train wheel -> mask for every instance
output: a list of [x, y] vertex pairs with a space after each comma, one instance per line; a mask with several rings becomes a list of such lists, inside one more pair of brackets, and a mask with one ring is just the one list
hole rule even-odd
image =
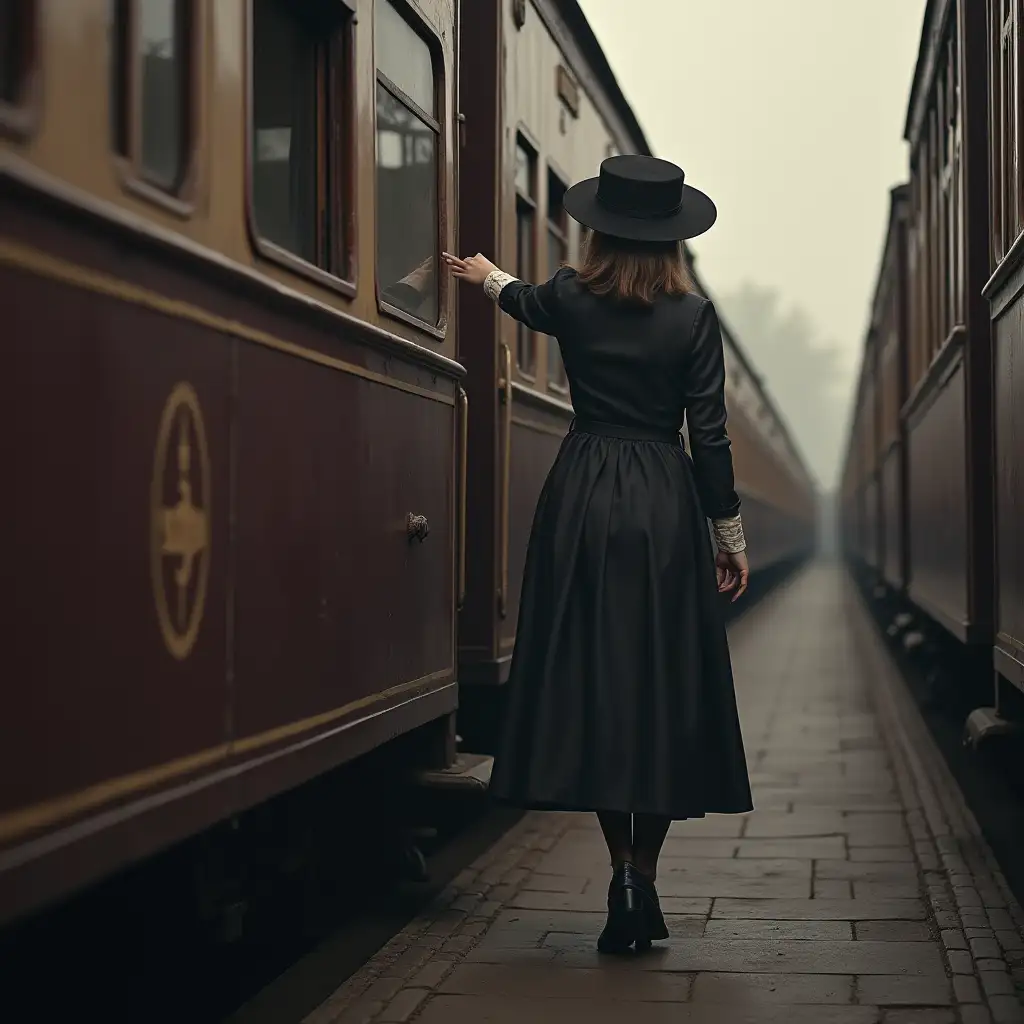
[[417, 882], [424, 882], [428, 880], [429, 876], [426, 859], [419, 847], [414, 843], [408, 843], [402, 848], [401, 859], [401, 870], [411, 880]]

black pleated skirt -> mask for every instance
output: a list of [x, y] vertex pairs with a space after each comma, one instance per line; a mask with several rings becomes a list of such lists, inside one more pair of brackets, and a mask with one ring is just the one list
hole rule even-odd
[[752, 804], [720, 596], [717, 591], [711, 542], [698, 499], [689, 457], [679, 443], [632, 439], [575, 429], [566, 436], [539, 498], [527, 555], [502, 736], [490, 784], [496, 800], [531, 809], [600, 810], [654, 814], [680, 819], [751, 811]]

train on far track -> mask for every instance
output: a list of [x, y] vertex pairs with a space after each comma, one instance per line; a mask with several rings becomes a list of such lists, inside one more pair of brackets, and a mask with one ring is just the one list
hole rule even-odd
[[859, 379], [839, 502], [843, 545], [873, 599], [886, 605], [890, 631], [923, 658], [934, 699], [965, 713], [965, 740], [974, 745], [989, 737], [1018, 737], [1024, 722], [1024, 200], [1024, 137], [1018, 129], [1023, 108], [1021, 5], [1014, 0], [928, 0], [906, 123], [910, 155], [910, 181], [892, 190], [889, 221]]
[[[218, 837], [238, 834], [261, 806], [295, 796], [309, 810], [313, 786], [366, 759], [416, 792], [484, 787], [515, 639], [519, 584], [535, 501], [574, 412], [556, 343], [504, 319], [482, 293], [457, 288], [438, 268], [439, 251], [484, 252], [524, 279], [544, 278], [577, 254], [580, 238], [560, 202], [565, 189], [615, 153], [651, 151], [577, 0], [0, 0], [0, 333], [3, 337], [6, 555], [5, 676], [0, 689], [0, 926], [27, 919], [170, 848], [192, 851], [204, 899], [215, 901], [226, 855]], [[814, 550], [816, 487], [741, 342], [726, 330], [727, 394], [737, 475], [755, 574], [782, 573]], [[316, 788], [315, 813], [335, 822], [355, 813], [355, 782]]]

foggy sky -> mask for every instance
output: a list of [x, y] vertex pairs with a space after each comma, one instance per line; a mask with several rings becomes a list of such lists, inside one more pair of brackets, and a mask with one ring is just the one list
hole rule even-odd
[[[907, 158], [902, 129], [926, 0], [579, 0], [656, 154], [681, 164], [690, 183], [708, 192], [719, 206], [718, 224], [692, 243], [702, 278], [716, 300], [749, 284], [777, 292], [784, 307], [800, 307], [810, 316], [821, 344], [839, 347], [834, 415], [843, 427], [820, 426], [837, 437], [843, 434], [884, 235], [889, 188], [906, 179]], [[755, 339], [742, 337], [823, 485], [832, 485], [841, 452], [838, 444], [823, 452], [779, 393], [818, 386], [813, 376], [775, 388], [770, 353], [761, 358]]]

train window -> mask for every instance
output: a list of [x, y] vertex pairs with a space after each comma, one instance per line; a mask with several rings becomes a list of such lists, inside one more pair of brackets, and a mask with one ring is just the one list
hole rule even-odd
[[348, 197], [351, 175], [345, 159], [350, 121], [345, 82], [350, 60], [351, 5], [307, 0], [253, 0], [251, 36], [251, 215], [259, 252], [299, 271], [316, 275], [321, 282], [351, 294], [353, 269], [351, 232], [347, 230]]
[[[547, 209], [547, 254], [548, 264], [547, 271], [549, 278], [563, 265], [568, 262], [568, 219], [563, 206], [563, 199], [567, 186], [549, 169], [548, 176]], [[547, 377], [549, 387], [562, 392], [567, 391], [567, 380], [557, 340], [551, 336], [547, 342]]]
[[992, 32], [990, 62], [990, 92], [992, 116], [992, 194], [994, 258], [997, 262], [1005, 257], [1020, 231], [1024, 220], [1021, 208], [1021, 143], [1018, 128], [1020, 113], [1020, 87], [1018, 61], [1019, 40], [1018, 3], [1014, 0], [992, 0], [990, 24]]
[[112, 108], [113, 141], [116, 151], [130, 163], [135, 174], [150, 185], [172, 195], [180, 193], [188, 171], [191, 111], [192, 4], [187, 0], [121, 0], [114, 5], [112, 82], [114, 89]]
[[[523, 138], [519, 137], [516, 145], [515, 162], [516, 218], [516, 276], [522, 281], [535, 281], [534, 266], [536, 227], [536, 154]], [[532, 377], [536, 375], [536, 337], [524, 324], [517, 324], [517, 364], [522, 374]]]
[[24, 68], [21, 43], [23, 42], [26, 16], [25, 4], [19, 0], [0, 0], [0, 103], [13, 105], [19, 102]]
[[376, 161], [377, 201], [377, 270], [384, 303], [431, 325], [438, 322], [439, 306], [437, 263], [439, 230], [438, 178], [439, 172], [440, 128], [433, 58], [429, 45], [388, 0], [376, 0], [375, 43], [377, 67], [376, 105], [377, 127]]
[[324, 142], [326, 131], [323, 84], [325, 44], [277, 0], [254, 0], [252, 34], [252, 168], [253, 210], [261, 237], [312, 264], [324, 267], [323, 220], [320, 216], [326, 190], [327, 163]]

